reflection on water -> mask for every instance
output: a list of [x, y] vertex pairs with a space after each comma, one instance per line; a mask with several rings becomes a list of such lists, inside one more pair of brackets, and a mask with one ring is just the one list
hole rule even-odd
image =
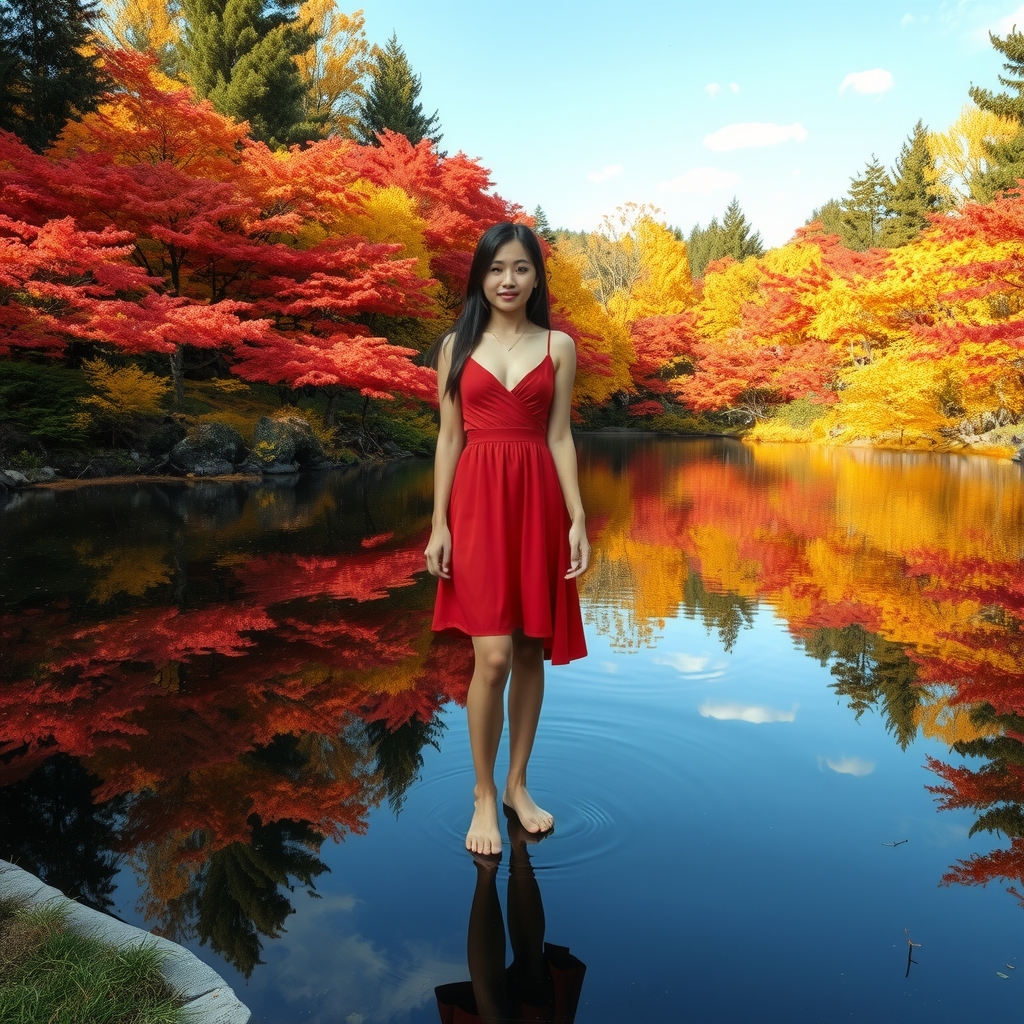
[[450, 983], [435, 989], [442, 1024], [482, 1022], [486, 1024], [521, 1024], [541, 1020], [574, 1024], [586, 966], [565, 947], [545, 943], [545, 918], [540, 888], [528, 848], [545, 837], [528, 833], [513, 813], [506, 811], [510, 850], [507, 893], [508, 933], [512, 948], [512, 962], [506, 967], [506, 931], [497, 891], [498, 857], [475, 856], [476, 883], [470, 912], [467, 941], [470, 982]]
[[[431, 750], [446, 745], [444, 707], [464, 699], [471, 654], [468, 644], [431, 635], [432, 585], [422, 571], [431, 500], [430, 466], [413, 463], [304, 479], [295, 489], [252, 484], [178, 483], [21, 494], [4, 509], [2, 658], [0, 685], [0, 853], [98, 908], [126, 910], [113, 896], [128, 876], [138, 891], [136, 912], [163, 935], [204, 944], [249, 978], [298, 906], [324, 886], [328, 841], [365, 834], [378, 807], [402, 814]], [[637, 716], [671, 678], [704, 690], [691, 706], [705, 722], [786, 729], [803, 720], [806, 694], [735, 692], [745, 636], [785, 631], [853, 722], [881, 718], [895, 751], [922, 739], [938, 808], [971, 813], [971, 834], [992, 833], [995, 847], [955, 857], [941, 882], [967, 886], [999, 881], [1024, 905], [1024, 492], [1020, 467], [977, 459], [745, 446], [735, 443], [585, 439], [581, 453], [581, 482], [595, 548], [594, 568], [581, 581], [585, 620], [602, 648], [580, 670], [590, 696], [575, 720], [552, 710], [546, 747], [543, 726], [537, 757], [605, 757], [587, 746], [597, 737], [638, 744], [637, 769], [655, 777], [676, 735], [656, 721], [642, 735], [610, 704], [627, 680]], [[614, 820], [612, 804], [581, 786], [555, 837], [580, 837]], [[855, 779], [873, 775], [879, 756], [837, 749], [818, 755], [822, 770]], [[710, 647], [679, 647], [677, 623], [705, 629]], [[424, 795], [447, 784], [443, 769], [423, 779]], [[456, 849], [462, 821], [444, 821]]]

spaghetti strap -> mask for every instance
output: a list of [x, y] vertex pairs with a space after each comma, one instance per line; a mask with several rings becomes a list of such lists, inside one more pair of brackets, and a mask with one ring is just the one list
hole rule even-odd
[[551, 330], [549, 329], [547, 336], [547, 354], [550, 355], [550, 348]]

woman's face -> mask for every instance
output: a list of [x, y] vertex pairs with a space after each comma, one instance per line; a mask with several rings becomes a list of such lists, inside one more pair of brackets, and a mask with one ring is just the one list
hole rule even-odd
[[537, 271], [530, 260], [522, 243], [517, 240], [513, 240], [500, 247], [485, 274], [482, 285], [484, 296], [492, 309], [507, 312], [515, 312], [525, 306], [538, 282]]

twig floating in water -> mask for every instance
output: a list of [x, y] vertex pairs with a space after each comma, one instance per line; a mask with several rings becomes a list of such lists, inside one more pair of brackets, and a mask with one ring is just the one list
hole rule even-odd
[[882, 845], [887, 847], [891, 847], [893, 848], [906, 843], [910, 840], [907, 839], [902, 839], [902, 840], [891, 842], [883, 842]]
[[921, 944], [912, 942], [909, 936], [909, 931], [905, 928], [905, 935], [907, 936], [908, 950], [908, 957], [905, 977], [909, 977], [911, 963], [915, 964], [918, 962], [912, 959], [912, 955], [914, 947], [919, 948]]

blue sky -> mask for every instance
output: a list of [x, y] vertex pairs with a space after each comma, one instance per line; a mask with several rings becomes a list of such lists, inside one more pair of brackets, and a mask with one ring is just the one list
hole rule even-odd
[[947, 128], [967, 100], [970, 83], [996, 88], [1002, 61], [987, 39], [989, 28], [1003, 35], [1015, 22], [1024, 28], [1022, 0], [782, 2], [658, 0], [517, 0], [505, 4], [458, 0], [370, 0], [364, 8], [370, 40], [382, 44], [394, 30], [422, 81], [424, 109], [440, 111], [444, 148], [477, 157], [491, 171], [497, 192], [531, 210], [540, 203], [553, 225], [588, 230], [626, 200], [656, 205], [667, 222], [685, 229], [721, 214], [734, 194], [768, 245], [782, 245], [820, 203], [842, 194], [873, 153], [889, 167], [919, 117], [934, 131]]

